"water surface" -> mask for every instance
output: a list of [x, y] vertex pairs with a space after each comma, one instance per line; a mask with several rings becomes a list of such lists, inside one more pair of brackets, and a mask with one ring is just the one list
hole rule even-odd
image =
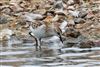
[[61, 52], [56, 49], [53, 49], [48, 47], [42, 46], [42, 50], [40, 51], [35, 51], [35, 42], [32, 41], [35, 41], [31, 38], [27, 39], [21, 39], [23, 40], [17, 39], [13, 39], [6, 41], [4, 41], [0, 42], [0, 63], [1, 67], [100, 67], [100, 47], [87, 48], [83, 49], [76, 47], [67, 48], [63, 48], [62, 47]]

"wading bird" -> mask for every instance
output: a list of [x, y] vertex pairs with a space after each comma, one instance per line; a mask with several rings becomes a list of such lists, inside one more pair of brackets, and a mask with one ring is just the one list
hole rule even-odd
[[29, 33], [31, 36], [35, 38], [36, 42], [36, 52], [38, 49], [38, 47], [41, 51], [41, 39], [44, 38], [48, 37], [57, 36], [59, 37], [61, 42], [63, 43], [61, 36], [61, 32], [60, 28], [56, 27], [58, 28], [56, 28], [51, 20], [52, 20], [52, 16], [47, 16], [44, 20], [44, 24], [34, 29], [32, 26], [32, 23], [30, 24], [29, 25], [30, 32]]

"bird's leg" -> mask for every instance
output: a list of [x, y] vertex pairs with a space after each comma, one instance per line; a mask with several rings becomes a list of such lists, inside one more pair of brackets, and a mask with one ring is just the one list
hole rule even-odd
[[36, 51], [38, 51], [38, 48], [41, 52], [41, 39], [35, 38], [36, 44]]
[[39, 39], [37, 39], [38, 47], [41, 52], [41, 38]]
[[41, 52], [41, 37], [40, 39], [36, 38], [35, 41], [36, 39], [36, 51], [38, 51], [38, 48]]
[[63, 40], [60, 33], [58, 31], [57, 33], [59, 36], [61, 42], [63, 43]]
[[41, 46], [42, 42], [41, 44], [41, 38], [39, 39], [40, 43], [39, 48], [41, 52]]
[[33, 32], [29, 32], [29, 36], [30, 34], [34, 39], [35, 37], [36, 44], [36, 51], [38, 51], [38, 41], [39, 43], [38, 38], [37, 38], [31, 33]]
[[60, 49], [58, 49], [58, 52], [61, 54], [65, 53]]
[[63, 44], [63, 41], [61, 35], [59, 35], [60, 40]]
[[38, 40], [39, 39], [35, 38], [36, 43], [35, 47], [36, 45], [36, 51], [38, 51]]

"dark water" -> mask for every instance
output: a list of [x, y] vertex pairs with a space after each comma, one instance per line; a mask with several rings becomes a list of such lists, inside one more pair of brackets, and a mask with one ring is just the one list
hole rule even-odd
[[100, 47], [96, 47], [89, 49], [91, 48], [82, 49], [77, 47], [67, 48], [63, 48], [62, 47], [61, 52], [57, 49], [53, 49], [48, 47], [42, 46], [42, 50], [40, 51], [35, 51], [35, 42], [34, 44], [33, 39], [29, 38], [30, 39], [20, 39], [22, 40], [17, 39], [13, 39], [8, 41], [4, 41], [0, 42], [0, 65], [1, 65], [0, 67], [100, 67]]

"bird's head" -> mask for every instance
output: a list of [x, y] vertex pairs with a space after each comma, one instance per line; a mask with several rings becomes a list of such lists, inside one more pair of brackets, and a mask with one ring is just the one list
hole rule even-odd
[[52, 23], [52, 18], [54, 17], [50, 16], [47, 16], [44, 20], [44, 24], [47, 25], [53, 24]]
[[70, 15], [67, 16], [67, 20], [68, 22], [67, 27], [72, 27], [72, 29], [75, 25], [74, 21], [74, 17]]

